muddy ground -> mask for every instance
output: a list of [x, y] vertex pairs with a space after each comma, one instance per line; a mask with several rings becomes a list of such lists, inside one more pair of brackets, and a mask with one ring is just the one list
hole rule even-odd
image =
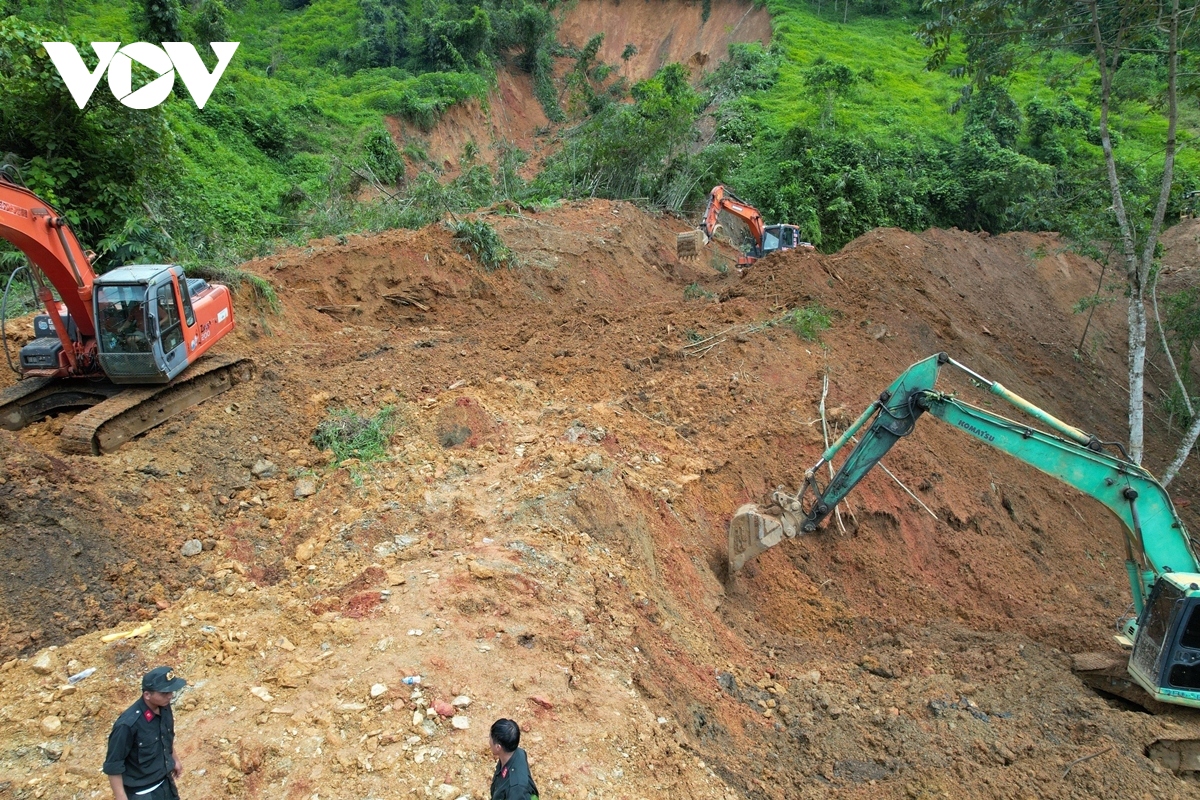
[[[517, 256], [511, 267], [489, 272], [457, 247], [444, 227], [324, 240], [245, 265], [277, 287], [283, 310], [273, 314], [239, 292], [237, 333], [219, 349], [255, 359], [258, 377], [103, 457], [61, 456], [54, 441], [63, 417], [0, 436], [0, 569], [6, 575], [0, 595], [0, 797], [90, 798], [108, 793], [99, 769], [109, 728], [146, 668], [167, 662], [193, 683], [176, 701], [185, 795], [278, 798], [482, 797], [491, 773], [485, 731], [496, 716], [516, 717], [545, 798], [1194, 797], [1198, 784], [1160, 769], [1144, 752], [1157, 737], [1200, 735], [1198, 714], [1149, 715], [1096, 694], [1071, 673], [1069, 653], [1116, 648], [1111, 633], [1129, 605], [1120, 527], [1100, 505], [930, 419], [884, 459], [897, 481], [875, 470], [850, 497], [839, 525], [772, 549], [733, 577], [725, 567], [726, 525], [737, 506], [795, 482], [825, 447], [818, 409], [824, 385], [832, 437], [908, 364], [941, 350], [1059, 416], [1111, 440], [1122, 438], [1124, 353], [1120, 304], [1101, 307], [1077, 356], [1085, 319], [1070, 307], [1096, 288], [1100, 270], [1049, 235], [873, 231], [836, 254], [776, 253], [740, 277], [717, 246], [690, 264], [673, 258], [674, 235], [688, 224], [622, 203], [595, 201], [486, 217]], [[335, 466], [310, 437], [338, 409], [371, 416], [388, 407], [397, 423], [384, 462]], [[786, 310], [817, 305], [830, 311], [832, 327], [810, 342], [778, 322]], [[1193, 531], [1197, 473], [1191, 465], [1170, 488]], [[1173, 434], [1153, 415], [1147, 466], [1161, 471]], [[991, 399], [947, 372], [942, 385], [985, 407]], [[151, 631], [106, 644], [101, 638], [149, 621]], [[92, 666], [97, 672], [70, 688], [65, 678]], [[1195, 250], [1194, 232], [1171, 234]]]

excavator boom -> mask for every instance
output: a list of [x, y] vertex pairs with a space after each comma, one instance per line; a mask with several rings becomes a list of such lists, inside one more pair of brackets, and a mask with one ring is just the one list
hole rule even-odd
[[[918, 419], [927, 412], [949, 425], [1100, 501], [1122, 522], [1125, 532], [1128, 576], [1138, 620], [1124, 627], [1134, 638], [1129, 674], [1156, 701], [1200, 707], [1200, 567], [1191, 540], [1163, 486], [1142, 466], [1108, 452], [1097, 438], [1050, 415], [1002, 386], [977, 374], [941, 353], [911, 366], [890, 385], [804, 475], [802, 490], [791, 495], [781, 488], [774, 492], [767, 509], [749, 503], [737, 510], [729, 525], [729, 557], [732, 572], [785, 538], [814, 533], [833, 510], [899, 440], [911, 433]], [[990, 392], [1054, 431], [1050, 433], [971, 405], [933, 388], [940, 368], [947, 363], [963, 370]], [[818, 471], [859, 434], [861, 438], [830, 481], [822, 487]]]

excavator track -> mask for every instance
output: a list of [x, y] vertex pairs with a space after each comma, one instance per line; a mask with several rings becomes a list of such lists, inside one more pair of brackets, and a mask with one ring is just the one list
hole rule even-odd
[[60, 437], [60, 448], [67, 453], [94, 455], [111, 452], [139, 434], [253, 376], [254, 366], [250, 359], [210, 358], [191, 366], [172, 382], [163, 386], [128, 388], [116, 395], [87, 409], [74, 417], [64, 428]]
[[0, 427], [10, 430], [19, 430], [57, 411], [97, 405], [120, 393], [123, 388], [105, 380], [30, 378], [0, 391]]
[[1164, 738], [1156, 740], [1146, 747], [1145, 751], [1147, 756], [1175, 774], [1193, 773], [1200, 778], [1200, 739], [1192, 738]]
[[1072, 655], [1072, 671], [1084, 684], [1101, 693], [1120, 698], [1143, 709], [1147, 712], [1156, 715], [1170, 713], [1176, 706], [1155, 700], [1131, 678], [1127, 670], [1129, 657], [1127, 653], [1115, 652], [1086, 652]]
[[[1156, 701], [1132, 679], [1127, 670], [1128, 654], [1121, 652], [1086, 652], [1072, 655], [1072, 671], [1086, 685], [1103, 694], [1114, 696], [1139, 707], [1153, 715], [1168, 715], [1179, 711], [1179, 706]], [[1200, 738], [1184, 737], [1167, 737], [1152, 741], [1145, 748], [1145, 755], [1163, 767], [1179, 775], [1186, 773], [1200, 773]]]

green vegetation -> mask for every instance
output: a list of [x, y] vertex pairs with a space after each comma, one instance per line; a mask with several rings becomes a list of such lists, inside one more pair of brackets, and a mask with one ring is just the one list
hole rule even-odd
[[354, 458], [361, 464], [367, 464], [387, 458], [388, 444], [396, 424], [394, 407], [387, 406], [371, 417], [365, 417], [349, 409], [335, 409], [316, 429], [311, 440], [319, 449], [332, 451], [335, 466]]
[[[100, 271], [129, 262], [177, 261], [191, 269], [222, 270], [275, 248], [280, 241], [300, 243], [317, 236], [428, 224], [448, 212], [468, 211], [525, 188], [515, 175], [524, 155], [506, 150], [495, 173], [472, 163], [451, 183], [415, 152], [399, 153], [384, 124], [385, 114], [427, 131], [451, 105], [485, 97], [494, 85], [496, 65], [502, 58], [533, 76], [541, 96], [553, 102], [557, 92], [550, 81], [554, 43], [553, 4], [494, 0], [482, 6], [462, 0], [428, 3], [417, 0], [243, 0], [116, 0], [0, 0], [0, 156], [29, 188], [62, 211], [86, 247], [97, 250]], [[131, 110], [116, 102], [102, 80], [84, 110], [78, 109], [39, 43], [70, 40], [91, 69], [96, 65], [89, 41], [190, 40], [203, 52], [208, 41], [239, 40], [239, 50], [202, 111], [180, 90], [155, 110]], [[21, 262], [6, 244], [0, 243], [0, 276]], [[405, 174], [405, 157], [418, 174]], [[148, 77], [135, 72], [135, 88]]]
[[503, 242], [494, 228], [489, 224], [481, 220], [462, 220], [453, 222], [449, 225], [455, 242], [469, 249], [479, 261], [486, 271], [493, 271], [503, 266], [510, 266], [513, 259], [513, 253]]
[[[669, 209], [695, 208], [714, 184], [723, 183], [757, 206], [769, 222], [795, 222], [805, 239], [831, 252], [872, 227], [1063, 230], [1089, 241], [1109, 222], [1093, 211], [1107, 194], [1099, 152], [1096, 82], [1080, 66], [1083, 56], [1068, 49], [1039, 56], [1017, 42], [980, 53], [956, 40], [926, 68], [934, 51], [913, 34], [937, 16], [941, 4], [904, 0], [841, 3], [768, 0], [774, 31], [773, 45], [735, 44], [724, 63], [698, 83], [677, 63], [631, 86], [618, 65], [599, 61], [601, 35], [576, 50], [555, 41], [556, 2], [441, 0], [0, 0], [0, 148], [31, 188], [62, 210], [105, 269], [125, 262], [175, 260], [190, 268], [225, 269], [285, 242], [400, 226], [415, 227], [507, 199], [530, 205], [591, 196], [630, 199]], [[71, 40], [89, 60], [91, 40], [161, 39], [172, 34], [200, 44], [224, 36], [242, 45], [203, 111], [176, 95], [156, 110], [131, 111], [114, 100], [102, 81], [85, 110], [78, 110], [38, 43]], [[529, 74], [549, 120], [564, 122], [539, 175], [526, 184], [517, 174], [525, 154], [507, 149], [494, 168], [465, 152], [460, 173], [450, 179], [415, 144], [396, 149], [395, 124], [428, 130], [454, 105], [488, 98], [501, 62]], [[1115, 75], [1113, 134], [1121, 170], [1151, 188], [1160, 168], [1162, 62], [1149, 52], [1130, 57]], [[1191, 188], [1200, 157], [1185, 147], [1177, 162], [1177, 186]], [[1185, 133], [1200, 129], [1200, 103], [1188, 93], [1179, 116]], [[967, 65], [987, 71], [995, 81], [967, 80]], [[555, 57], [568, 68], [561, 84], [554, 80]], [[1171, 200], [1169, 215], [1184, 207], [1181, 190]], [[626, 44], [621, 59], [631, 60], [638, 48]], [[0, 252], [0, 272], [16, 263]]]
[[830, 328], [832, 324], [832, 312], [815, 302], [800, 308], [795, 308], [784, 313], [777, 323], [789, 328], [799, 337], [807, 341], [819, 341], [821, 332]]
[[1200, 338], [1200, 287], [1191, 287], [1168, 297], [1163, 307], [1165, 333], [1172, 351], [1179, 354], [1177, 364], [1184, 386], [1174, 385], [1171, 396], [1165, 401], [1165, 411], [1184, 428], [1193, 423], [1196, 408], [1200, 405], [1200, 388], [1197, 384], [1193, 370], [1194, 346]]
[[273, 313], [281, 313], [282, 307], [274, 288], [266, 279], [231, 266], [209, 266], [202, 265], [192, 267], [189, 271], [192, 276], [202, 278], [211, 282], [224, 284], [235, 290], [244, 285], [248, 285], [255, 303], [261, 310]]

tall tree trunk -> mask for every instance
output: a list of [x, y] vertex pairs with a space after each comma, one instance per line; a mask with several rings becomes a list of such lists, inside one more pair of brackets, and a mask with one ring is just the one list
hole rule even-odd
[[1181, 469], [1197, 440], [1200, 436], [1200, 414], [1192, 418], [1192, 423], [1177, 454], [1175, 459], [1169, 466], [1163, 476], [1162, 481], [1164, 487], [1168, 486]]
[[[1129, 302], [1127, 312], [1128, 338], [1129, 402], [1128, 410], [1129, 432], [1129, 456], [1134, 463], [1141, 464], [1144, 450], [1145, 379], [1146, 331], [1146, 309], [1142, 284], [1131, 279]], [[1139, 266], [1135, 257], [1133, 264], [1135, 269]]]
[[1102, 148], [1116, 217], [1121, 237], [1129, 292], [1129, 303], [1127, 311], [1128, 341], [1128, 372], [1129, 394], [1128, 401], [1129, 455], [1135, 463], [1141, 464], [1144, 447], [1144, 385], [1146, 321], [1143, 272], [1149, 268], [1138, 259], [1136, 238], [1125, 208], [1108, 125], [1111, 97], [1112, 77], [1119, 65], [1123, 30], [1110, 48], [1103, 38], [1097, 1], [1091, 0], [1088, 5], [1091, 16], [1095, 55], [1101, 80], [1100, 131]]

